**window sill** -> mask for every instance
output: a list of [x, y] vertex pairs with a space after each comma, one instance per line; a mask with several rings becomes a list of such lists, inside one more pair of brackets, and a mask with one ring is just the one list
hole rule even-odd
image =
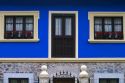
[[0, 40], [0, 42], [39, 42], [39, 39], [2, 39], [4, 40]]
[[125, 43], [125, 40], [95, 40], [89, 39], [89, 41], [88, 39], [89, 43]]

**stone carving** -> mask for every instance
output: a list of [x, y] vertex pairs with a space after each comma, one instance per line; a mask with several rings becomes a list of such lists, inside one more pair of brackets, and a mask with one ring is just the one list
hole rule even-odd
[[47, 66], [45, 65], [44, 64], [41, 68], [42, 71], [41, 72], [39, 76], [41, 78], [48, 78], [49, 76], [48, 72], [47, 71]]
[[88, 79], [89, 77], [87, 70], [87, 66], [86, 65], [82, 65], [81, 67], [81, 71], [79, 75], [79, 77], [80, 83], [89, 83]]
[[82, 65], [81, 67], [81, 71], [79, 75], [80, 78], [88, 78], [89, 76], [87, 72], [87, 66], [86, 65]]
[[41, 71], [42, 70], [39, 76], [39, 83], [49, 83], [49, 75], [47, 71], [47, 67], [48, 66], [44, 65], [41, 67]]
[[71, 72], [67, 71], [62, 71], [58, 72], [52, 77], [57, 78], [71, 78], [76, 76], [73, 76]]

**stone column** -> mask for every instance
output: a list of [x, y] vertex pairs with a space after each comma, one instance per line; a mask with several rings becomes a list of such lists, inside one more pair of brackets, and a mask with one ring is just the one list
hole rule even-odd
[[82, 65], [81, 67], [81, 71], [79, 75], [79, 79], [80, 83], [89, 83], [89, 76], [87, 72], [87, 66], [86, 65]]
[[49, 75], [47, 71], [47, 67], [48, 66], [44, 65], [41, 67], [41, 71], [42, 70], [39, 76], [39, 83], [49, 83]]

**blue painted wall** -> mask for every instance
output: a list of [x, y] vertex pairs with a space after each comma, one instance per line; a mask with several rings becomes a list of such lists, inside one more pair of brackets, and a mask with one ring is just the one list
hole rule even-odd
[[63, 10], [74, 11], [79, 11], [79, 19], [78, 17], [79, 23], [79, 31], [78, 33], [79, 37], [78, 44], [79, 42], [78, 54], [80, 58], [91, 58], [95, 57], [99, 58], [106, 57], [104, 58], [115, 57], [113, 58], [120, 57], [125, 57], [125, 44], [91, 44], [88, 42], [89, 36], [89, 29], [88, 12], [91, 11], [111, 11], [109, 12], [116, 11], [121, 11], [125, 12], [125, 7], [123, 3], [121, 2], [122, 5], [114, 3], [115, 5], [111, 5], [112, 3], [103, 3], [96, 1], [95, 4], [90, 3], [86, 2], [86, 4], [82, 3], [76, 4], [69, 4], [67, 5], [63, 4], [59, 5], [49, 4], [47, 6], [47, 3], [42, 5], [38, 4], [32, 5], [22, 5], [24, 6], [18, 5], [20, 6], [14, 5], [1, 5], [0, 7], [0, 11], [6, 10], [4, 11], [19, 10], [38, 10], [40, 11], [39, 28], [38, 26], [39, 32], [39, 37], [40, 41], [36, 43], [0, 43], [0, 57], [3, 58], [41, 58], [47, 58], [48, 56], [48, 11], [51, 10], [59, 11]]

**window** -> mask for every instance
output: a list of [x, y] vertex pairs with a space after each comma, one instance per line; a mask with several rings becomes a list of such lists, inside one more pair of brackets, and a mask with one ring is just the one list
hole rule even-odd
[[94, 39], [110, 39], [123, 40], [123, 17], [94, 17]]
[[125, 29], [124, 25], [124, 21], [125, 17], [124, 15], [125, 13], [123, 12], [89, 12], [89, 16], [88, 14], [89, 18], [90, 29], [89, 42], [92, 43], [90, 42], [95, 43], [125, 43], [125, 36], [124, 29]]
[[99, 81], [99, 83], [119, 83], [119, 79], [117, 78], [112, 79], [114, 78], [100, 78]]
[[4, 38], [7, 39], [33, 39], [33, 26], [34, 28], [33, 24], [34, 26], [34, 21], [33, 16], [5, 16], [5, 29]]
[[1, 11], [0, 14], [0, 22], [1, 20], [0, 25], [1, 25], [0, 28], [1, 29], [0, 32], [1, 36], [0, 34], [0, 42], [35, 42], [39, 41], [38, 34], [38, 23], [39, 15], [39, 11]]
[[29, 83], [28, 80], [28, 78], [9, 78], [9, 83]]
[[34, 83], [34, 78], [33, 73], [4, 73], [3, 76], [4, 77], [3, 80], [4, 83]]
[[124, 83], [124, 74], [122, 73], [94, 73], [94, 83]]

